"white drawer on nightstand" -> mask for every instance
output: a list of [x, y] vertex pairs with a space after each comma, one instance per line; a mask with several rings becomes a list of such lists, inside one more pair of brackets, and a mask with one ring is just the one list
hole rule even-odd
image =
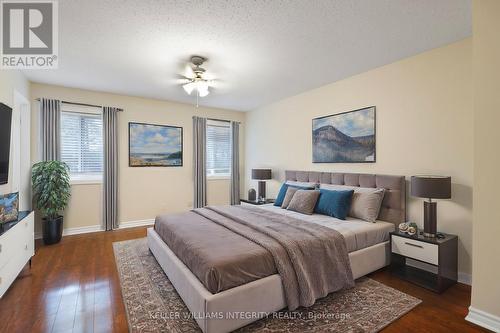
[[420, 241], [392, 235], [392, 252], [408, 257], [426, 262], [434, 265], [438, 265], [438, 245]]

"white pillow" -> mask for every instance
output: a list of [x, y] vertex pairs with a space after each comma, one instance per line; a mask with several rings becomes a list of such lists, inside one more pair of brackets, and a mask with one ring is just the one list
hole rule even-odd
[[317, 186], [320, 184], [312, 182], [307, 182], [291, 181], [289, 180], [285, 182], [287, 183], [285, 184], [290, 185], [302, 187], [317, 188]]

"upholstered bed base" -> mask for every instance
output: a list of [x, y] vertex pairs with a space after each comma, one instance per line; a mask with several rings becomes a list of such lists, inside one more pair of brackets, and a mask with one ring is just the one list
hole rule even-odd
[[[204, 333], [218, 333], [229, 332], [259, 319], [259, 315], [263, 315], [283, 309], [286, 305], [281, 279], [277, 274], [261, 279], [215, 294], [210, 293], [184, 264], [177, 257], [163, 241], [153, 228], [148, 228], [147, 235], [149, 248], [190, 311], [195, 314], [196, 321]], [[352, 271], [355, 279], [381, 268], [389, 264], [389, 242], [385, 242], [353, 252], [349, 254]], [[217, 319], [221, 314], [224, 319]]]

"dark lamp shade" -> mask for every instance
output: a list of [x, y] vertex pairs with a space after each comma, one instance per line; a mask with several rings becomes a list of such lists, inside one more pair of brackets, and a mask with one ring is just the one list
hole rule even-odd
[[271, 174], [271, 169], [252, 169], [252, 179], [257, 180], [267, 180], [272, 179]]
[[411, 176], [411, 195], [415, 197], [427, 198], [436, 199], [451, 199], [451, 177], [443, 176]]

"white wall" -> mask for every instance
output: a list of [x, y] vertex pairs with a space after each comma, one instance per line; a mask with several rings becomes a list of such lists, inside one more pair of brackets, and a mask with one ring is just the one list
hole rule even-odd
[[[471, 38], [378, 68], [326, 86], [291, 97], [248, 113], [246, 123], [246, 188], [258, 186], [250, 178], [250, 169], [256, 167], [272, 167], [276, 179], [268, 183], [268, 194], [275, 196], [283, 178], [285, 169], [393, 174], [409, 176], [417, 174], [429, 174], [448, 175], [452, 177], [453, 200], [438, 203], [438, 230], [459, 235], [459, 271], [463, 272], [462, 279], [468, 279], [471, 271], [472, 243], [473, 130], [472, 92], [472, 42]], [[361, 108], [373, 105], [377, 107], [377, 162], [370, 164], [312, 164], [312, 118]], [[408, 206], [408, 218], [422, 226], [423, 216], [423, 200], [410, 198]]]

